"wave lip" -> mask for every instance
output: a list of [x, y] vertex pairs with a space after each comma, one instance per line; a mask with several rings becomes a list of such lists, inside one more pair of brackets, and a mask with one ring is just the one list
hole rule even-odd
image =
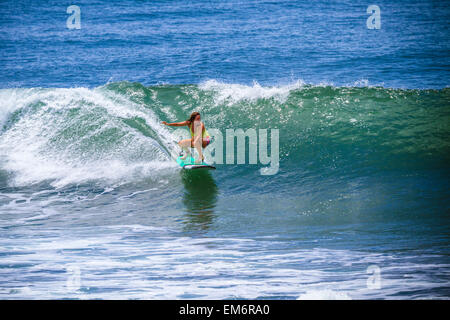
[[287, 101], [286, 100], [292, 90], [298, 89], [304, 86], [305, 84], [301, 79], [291, 84], [280, 86], [261, 86], [258, 82], [254, 81], [252, 86], [237, 84], [229, 84], [217, 81], [218, 80], [209, 80], [199, 84], [199, 89], [207, 91], [212, 91], [216, 92], [216, 103], [222, 103], [226, 102], [229, 104], [238, 102], [244, 100], [255, 101], [259, 99], [265, 99], [274, 98], [281, 102]]

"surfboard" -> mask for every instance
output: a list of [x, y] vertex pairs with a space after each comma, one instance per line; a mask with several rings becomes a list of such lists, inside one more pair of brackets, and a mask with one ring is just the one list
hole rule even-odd
[[184, 169], [186, 170], [203, 169], [215, 170], [216, 169], [215, 167], [204, 162], [197, 164], [196, 164], [194, 159], [191, 155], [191, 157], [188, 157], [184, 160], [181, 159], [181, 156], [179, 156], [176, 160], [179, 165]]

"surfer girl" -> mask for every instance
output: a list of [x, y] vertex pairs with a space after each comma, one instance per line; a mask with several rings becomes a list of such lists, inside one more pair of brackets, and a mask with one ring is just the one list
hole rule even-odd
[[190, 131], [191, 139], [185, 139], [178, 142], [179, 146], [184, 150], [184, 156], [180, 159], [184, 160], [188, 157], [191, 156], [190, 147], [194, 148], [195, 147], [199, 155], [199, 159], [195, 160], [195, 163], [198, 164], [205, 160], [204, 159], [202, 148], [206, 148], [209, 144], [211, 140], [210, 136], [203, 123], [199, 112], [193, 112], [187, 120], [182, 122], [170, 123], [163, 121], [162, 124], [170, 126], [175, 126], [179, 127], [184, 126], [188, 126]]

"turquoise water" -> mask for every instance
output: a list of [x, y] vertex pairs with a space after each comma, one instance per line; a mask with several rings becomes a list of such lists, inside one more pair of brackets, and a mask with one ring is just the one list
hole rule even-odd
[[[269, 299], [421, 299], [449, 297], [450, 117], [448, 10], [444, 2], [379, 3], [383, 19], [381, 30], [366, 29], [366, 4], [358, 2], [235, 1], [223, 2], [172, 1], [107, 3], [81, 1], [82, 30], [65, 29], [66, 7], [56, 2], [1, 2], [0, 116], [0, 298], [103, 299]], [[276, 175], [261, 175], [262, 164], [216, 164], [217, 171], [183, 172], [170, 155], [178, 152], [173, 129], [161, 125], [161, 121], [184, 121], [192, 111], [199, 111], [208, 130], [215, 128], [224, 133], [227, 128], [279, 129], [280, 168]], [[379, 281], [374, 287], [372, 270], [379, 270]]]

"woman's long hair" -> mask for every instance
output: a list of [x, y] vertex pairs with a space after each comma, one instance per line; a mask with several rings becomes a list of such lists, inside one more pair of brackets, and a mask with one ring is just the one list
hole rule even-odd
[[201, 114], [198, 112], [193, 112], [187, 120], [191, 125], [198, 114], [199, 115]]
[[201, 115], [200, 114], [199, 112], [194, 112], [190, 115], [189, 119], [185, 120], [189, 123], [189, 127], [193, 132], [193, 123], [197, 115]]

